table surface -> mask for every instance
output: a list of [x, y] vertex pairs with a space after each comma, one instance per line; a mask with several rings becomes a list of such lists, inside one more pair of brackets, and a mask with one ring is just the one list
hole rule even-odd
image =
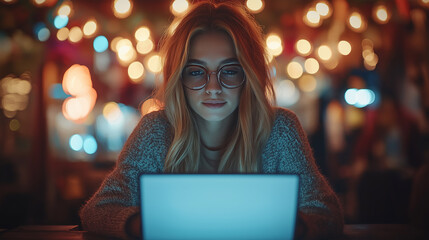
[[[339, 240], [402, 240], [404, 239], [411, 240], [429, 239], [429, 235], [425, 234], [420, 230], [410, 225], [404, 224], [347, 224], [344, 228], [343, 237], [342, 235]], [[97, 240], [110, 239], [105, 237], [88, 233], [89, 232], [79, 230], [78, 225], [31, 225], [27, 226], [21, 226], [14, 229], [0, 231], [0, 239], [27, 239], [31, 240], [35, 239], [56, 240]]]

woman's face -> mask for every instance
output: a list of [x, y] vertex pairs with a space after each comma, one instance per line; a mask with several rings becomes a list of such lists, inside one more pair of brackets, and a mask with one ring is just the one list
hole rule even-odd
[[[188, 104], [195, 113], [205, 121], [216, 122], [227, 119], [238, 108], [242, 86], [232, 89], [223, 87], [217, 79], [217, 73], [210, 74], [208, 83], [201, 90], [194, 90], [184, 87]], [[221, 67], [228, 64], [239, 64], [235, 52], [234, 46], [230, 37], [225, 33], [217, 31], [212, 31], [195, 35], [190, 44], [190, 53], [187, 65], [193, 64], [202, 66], [210, 72], [215, 72]]]

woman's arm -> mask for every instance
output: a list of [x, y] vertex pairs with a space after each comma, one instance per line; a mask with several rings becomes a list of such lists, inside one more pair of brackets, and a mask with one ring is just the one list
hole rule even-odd
[[280, 173], [295, 174], [299, 175], [300, 179], [299, 205], [298, 214], [297, 229], [303, 233], [300, 239], [331, 239], [341, 234], [344, 225], [342, 208], [336, 195], [325, 178], [319, 171], [315, 162], [307, 137], [298, 120], [295, 114], [288, 110], [282, 109], [278, 109], [277, 118], [273, 130], [275, 141], [271, 140], [273, 151], [277, 151], [276, 158], [280, 159], [276, 171]]
[[168, 123], [162, 116], [162, 112], [156, 112], [147, 115], [141, 120], [128, 139], [121, 152], [115, 169], [106, 178], [99, 189], [84, 206], [80, 211], [80, 215], [83, 229], [100, 234], [124, 238], [129, 237], [126, 232], [126, 224], [131, 217], [138, 215], [139, 209], [139, 176], [144, 173], [149, 173], [162, 172], [163, 166], [163, 161], [169, 146]]

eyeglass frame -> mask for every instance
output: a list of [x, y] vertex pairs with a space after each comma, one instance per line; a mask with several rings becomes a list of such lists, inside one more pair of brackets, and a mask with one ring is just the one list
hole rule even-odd
[[[221, 86], [226, 88], [229, 89], [234, 89], [239, 87], [242, 86], [246, 79], [246, 75], [243, 68], [240, 64], [236, 63], [228, 63], [217, 67], [219, 68], [215, 71], [209, 71], [205, 66], [197, 64], [191, 64], [185, 65], [183, 69], [182, 70], [181, 77], [183, 86], [191, 90], [199, 90], [203, 89], [207, 85], [210, 80], [210, 76], [215, 73], [216, 73], [216, 78], [218, 82]], [[183, 75], [184, 71], [187, 67], [191, 67], [193, 66], [202, 68], [205, 72], [207, 76], [207, 78], [205, 82], [201, 87], [193, 88], [189, 87], [184, 84], [183, 83], [184, 80]], [[220, 71], [227, 66], [239, 66], [243, 72], [243, 78], [240, 84], [236, 86], [232, 87], [225, 85], [220, 79]]]

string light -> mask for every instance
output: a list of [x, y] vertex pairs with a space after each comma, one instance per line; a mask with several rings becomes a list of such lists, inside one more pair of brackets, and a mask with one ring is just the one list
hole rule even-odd
[[86, 66], [82, 65], [74, 64], [64, 73], [62, 85], [65, 93], [72, 95], [63, 102], [62, 110], [64, 117], [69, 120], [79, 123], [85, 120], [94, 107], [97, 96], [96, 91], [92, 87], [92, 83], [90, 74], [89, 70]]
[[353, 11], [350, 15], [348, 19], [348, 24], [351, 29], [356, 32], [363, 32], [365, 29], [366, 31], [366, 21], [362, 15], [358, 12], [357, 11]]
[[343, 55], [349, 55], [352, 49], [351, 44], [348, 42], [344, 40], [342, 40], [338, 43], [337, 48], [339, 53]]
[[276, 34], [272, 33], [268, 35], [266, 39], [266, 45], [268, 49], [269, 53], [270, 53], [274, 56], [278, 56], [282, 53], [283, 49], [281, 37]]
[[73, 43], [76, 43], [82, 40], [83, 36], [83, 33], [80, 27], [76, 26], [70, 29], [69, 36], [69, 41]]
[[312, 7], [313, 8], [309, 8], [303, 17], [303, 20], [306, 25], [312, 27], [319, 27], [322, 23], [321, 18], [319, 14], [316, 10], [316, 9]]
[[317, 60], [314, 58], [309, 58], [305, 60], [304, 67], [306, 72], [310, 74], [314, 74], [318, 72], [319, 68], [319, 64]]
[[83, 29], [83, 33], [86, 38], [90, 38], [90, 37], [94, 36], [97, 30], [97, 22], [94, 20], [89, 20], [84, 24]]
[[288, 74], [292, 79], [296, 79], [300, 77], [303, 73], [303, 68], [300, 63], [299, 63], [295, 61], [291, 61], [288, 65], [287, 64], [286, 71]]
[[151, 36], [149, 28], [148, 28], [144, 26], [139, 28], [138, 28], [135, 33], [136, 34], [134, 34], [137, 41], [143, 41], [147, 40]]
[[311, 53], [312, 47], [311, 43], [307, 40], [305, 39], [301, 39], [297, 41], [295, 45], [295, 48], [299, 54], [303, 56], [307, 56]]
[[126, 66], [133, 61], [134, 61], [137, 56], [136, 49], [135, 51], [134, 47], [129, 39], [128, 39], [125, 38], [118, 41], [116, 46], [117, 54], [118, 59], [121, 65]]
[[70, 17], [72, 15], [73, 7], [73, 6], [71, 1], [64, 1], [60, 6], [57, 11], [57, 14], [60, 16], [65, 16]]
[[320, 16], [323, 19], [329, 18], [332, 14], [332, 9], [331, 5], [328, 1], [320, 0], [322, 1], [318, 1], [315, 6], [316, 11]]
[[131, 80], [135, 83], [140, 83], [143, 77], [144, 73], [144, 67], [142, 63], [138, 61], [134, 61], [136, 62], [132, 62], [128, 67], [128, 75]]
[[137, 43], [136, 48], [137, 52], [144, 55], [149, 53], [153, 50], [154, 46], [154, 44], [152, 40], [151, 39], [147, 39], [144, 41], [139, 42]]
[[171, 5], [170, 10], [173, 14], [173, 15], [177, 16], [181, 16], [182, 15], [188, 10], [189, 6], [189, 2], [186, 0], [175, 0]]
[[133, 8], [133, 4], [132, 1], [128, 0], [114, 0], [112, 8], [113, 8], [113, 12], [116, 17], [122, 19], [127, 17], [130, 16], [131, 13]]
[[110, 45], [111, 49], [113, 52], [117, 52], [117, 46], [119, 42], [119, 41], [123, 39], [124, 38], [119, 36], [117, 37], [116, 37], [112, 40]]
[[246, 6], [249, 10], [251, 12], [255, 14], [261, 12], [264, 8], [265, 3], [261, 0], [247, 0], [246, 2]]
[[162, 68], [161, 58], [158, 54], [154, 54], [148, 58], [147, 62], [148, 70], [154, 73], [158, 73], [161, 72]]
[[382, 4], [377, 4], [373, 9], [373, 18], [377, 23], [381, 24], [385, 24], [390, 20], [391, 14], [390, 9], [388, 9], [386, 5]]
[[327, 61], [330, 59], [331, 59], [332, 55], [332, 51], [330, 47], [326, 45], [322, 45], [318, 48], [317, 53], [320, 59]]

